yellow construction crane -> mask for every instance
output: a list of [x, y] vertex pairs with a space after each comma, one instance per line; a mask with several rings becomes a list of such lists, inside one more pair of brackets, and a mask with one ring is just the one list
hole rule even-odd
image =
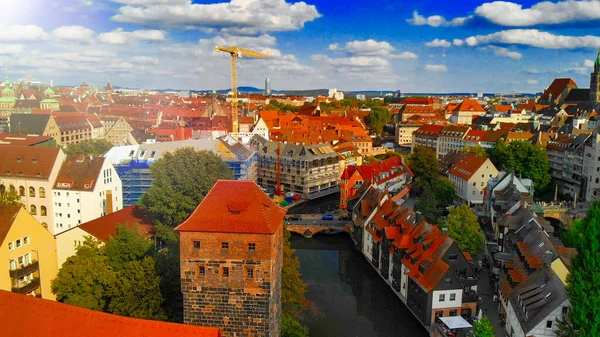
[[232, 111], [232, 132], [237, 139], [237, 133], [239, 132], [238, 117], [238, 102], [237, 79], [237, 75], [236, 68], [237, 58], [242, 57], [264, 58], [268, 58], [269, 55], [262, 53], [246, 49], [233, 46], [229, 47], [222, 47], [217, 45], [214, 50], [229, 53], [231, 57], [231, 79], [232, 93], [233, 95], [231, 103]]

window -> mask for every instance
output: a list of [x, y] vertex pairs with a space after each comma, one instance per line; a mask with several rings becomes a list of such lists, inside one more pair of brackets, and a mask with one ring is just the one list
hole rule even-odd
[[439, 297], [439, 301], [441, 302], [445, 301], [445, 294], [440, 294]]
[[29, 243], [29, 236], [25, 236], [23, 240], [23, 244], [26, 245], [30, 244]]
[[484, 186], [484, 182], [482, 182], [481, 181], [480, 186]]
[[9, 263], [10, 267], [10, 270], [16, 270], [17, 268], [17, 264], [16, 260], [12, 259], [11, 259]]
[[256, 244], [254, 243], [248, 243], [248, 250], [252, 252], [256, 251]]
[[23, 256], [19, 256], [18, 259], [18, 264], [19, 266], [23, 266], [24, 264], [24, 258]]
[[222, 242], [222, 250], [228, 250], [228, 242]]
[[457, 316], [457, 310], [450, 310], [449, 315], [450, 316]]
[[26, 265], [27, 265], [31, 264], [31, 257], [29, 253], [28, 253], [24, 255], [24, 261]]
[[25, 196], [25, 188], [22, 186], [20, 186], [19, 189], [19, 195], [21, 196]]
[[30, 214], [33, 215], [37, 215], [37, 209], [35, 205], [31, 205], [30, 208]]
[[200, 241], [193, 241], [193, 245], [194, 249], [200, 249]]
[[247, 271], [247, 278], [252, 279], [254, 275], [254, 271], [253, 268], [248, 268]]
[[8, 245], [8, 247], [9, 251], [15, 250], [14, 249], [14, 244], [13, 242], [9, 242]]
[[449, 260], [452, 261], [457, 261], [457, 254], [450, 254], [449, 256]]
[[229, 267], [223, 267], [222, 269], [222, 273], [223, 277], [229, 277]]
[[452, 279], [450, 278], [445, 278], [445, 284], [447, 284], [447, 285], [452, 283]]
[[546, 327], [547, 329], [551, 329], [553, 324], [553, 321], [552, 320], [548, 320], [546, 323]]
[[451, 293], [449, 299], [451, 301], [457, 300], [456, 299], [456, 295], [455, 293]]
[[22, 246], [22, 243], [21, 239], [17, 239], [16, 242], [16, 248], [18, 248]]
[[39, 196], [40, 198], [44, 198], [46, 197], [45, 188], [41, 187], [39, 189]]
[[29, 187], [29, 197], [35, 197], [35, 188], [33, 187]]
[[435, 314], [436, 319], [438, 317], [442, 317], [443, 315], [443, 311], [439, 310], [441, 311], [436, 311]]
[[569, 308], [570, 307], [564, 306], [566, 307], [562, 307], [562, 312], [563, 316], [566, 316], [568, 314]]
[[205, 276], [206, 272], [205, 274], [205, 267], [203, 266], [199, 266], [198, 272], [199, 276]]

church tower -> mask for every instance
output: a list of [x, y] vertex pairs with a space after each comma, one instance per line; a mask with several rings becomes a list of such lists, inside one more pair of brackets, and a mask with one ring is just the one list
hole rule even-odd
[[594, 71], [591, 75], [590, 84], [590, 101], [598, 103], [599, 101], [600, 103], [600, 49], [599, 47], [597, 58], [594, 64]]

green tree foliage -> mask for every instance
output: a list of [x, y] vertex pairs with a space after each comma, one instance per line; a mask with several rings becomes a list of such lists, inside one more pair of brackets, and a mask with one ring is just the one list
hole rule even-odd
[[136, 229], [118, 226], [116, 235], [110, 238], [106, 245], [102, 245], [96, 240], [89, 238], [77, 250], [76, 255], [69, 257], [60, 270], [58, 275], [52, 284], [52, 291], [56, 294], [59, 301], [88, 308], [131, 317], [160, 320], [166, 318], [162, 307], [163, 299], [160, 289], [160, 277], [157, 272], [155, 260], [153, 256], [152, 242], [138, 233]]
[[569, 318], [573, 325], [579, 332], [576, 336], [585, 337], [593, 337], [600, 336], [600, 287], [598, 286], [600, 278], [600, 202], [595, 202], [590, 208], [580, 225], [581, 234], [577, 236], [574, 241], [574, 245], [578, 252], [577, 256], [573, 258], [571, 272], [567, 279], [567, 289], [572, 308], [569, 312]]
[[[175, 239], [171, 238], [163, 239], [163, 248], [157, 252], [155, 256], [156, 260], [156, 267], [157, 273], [161, 276], [160, 281], [160, 290], [164, 299], [163, 308], [169, 321], [178, 322], [183, 322], [183, 296], [181, 290], [180, 267], [180, 249], [176, 234], [174, 233]], [[173, 230], [167, 227], [166, 230], [173, 232]]]
[[465, 203], [459, 207], [453, 207], [450, 211], [446, 224], [449, 236], [454, 239], [463, 252], [468, 252], [474, 257], [478, 256], [481, 251], [484, 239], [483, 234], [480, 229], [477, 217]]
[[432, 190], [430, 186], [426, 186], [423, 190], [423, 193], [418, 197], [416, 201], [414, 210], [419, 213], [424, 217], [426, 221], [432, 224], [439, 224], [442, 213], [439, 202]]
[[381, 135], [383, 131], [383, 127], [391, 121], [392, 117], [390, 113], [387, 109], [379, 107], [374, 107], [367, 118], [367, 123], [369, 127], [371, 133], [373, 133], [377, 135]]
[[140, 207], [150, 213], [157, 222], [172, 227], [176, 226], [189, 216], [216, 182], [220, 179], [232, 179], [233, 175], [228, 165], [218, 156], [212, 152], [203, 150], [199, 151], [189, 147], [179, 149], [172, 153], [167, 153], [151, 166], [153, 180], [151, 188], [143, 195], [139, 203]]
[[421, 146], [416, 146], [413, 151], [408, 157], [408, 165], [414, 174], [416, 179], [417, 178], [421, 179], [425, 184], [430, 184], [430, 182], [437, 178], [439, 173], [438, 161], [434, 150], [433, 149]]
[[0, 204], [8, 205], [23, 206], [24, 206], [22, 202], [21, 203], [21, 198], [16, 190], [14, 190], [0, 189]]
[[299, 271], [300, 263], [297, 257], [293, 256], [295, 250], [292, 249], [289, 241], [291, 234], [284, 225], [283, 260], [281, 294], [282, 316], [282, 336], [308, 337], [308, 328], [300, 322], [302, 314], [306, 307], [305, 295], [307, 286], [305, 282], [301, 279], [301, 275]]
[[579, 239], [582, 234], [581, 232], [582, 228], [582, 219], [575, 219], [568, 227], [568, 229], [562, 233], [561, 237], [561, 241], [563, 242], [565, 246], [574, 248], [576, 243]]
[[566, 315], [563, 319], [558, 319], [557, 322], [557, 328], [555, 331], [556, 336], [559, 337], [570, 337], [579, 336], [579, 332], [578, 332], [570, 318], [570, 315]]
[[269, 104], [264, 107], [264, 110], [270, 110], [286, 112], [297, 112], [300, 108], [297, 106], [286, 104], [282, 102], [280, 102], [275, 99], [270, 99]]
[[536, 191], [542, 191], [551, 183], [551, 176], [549, 172], [549, 162], [546, 149], [539, 145], [534, 145], [525, 141], [514, 141], [507, 145], [502, 141], [497, 141], [490, 151], [490, 158], [497, 168], [507, 172], [512, 171], [518, 176], [531, 179], [533, 181]]
[[487, 317], [483, 317], [482, 319], [473, 323], [473, 329], [474, 337], [493, 337], [495, 336], [494, 329], [490, 321]]
[[99, 311], [107, 311], [109, 299], [108, 289], [115, 281], [116, 275], [109, 265], [105, 252], [105, 247], [101, 246], [100, 242], [88, 236], [81, 246], [77, 247], [76, 255], [69, 257], [60, 269], [56, 279], [52, 281], [52, 292], [56, 295], [57, 301]]
[[66, 154], [71, 155], [76, 155], [99, 156], [103, 155], [107, 152], [113, 147], [113, 144], [106, 140], [102, 139], [95, 139], [91, 140], [67, 145], [65, 150]]
[[444, 208], [452, 204], [456, 196], [455, 193], [455, 187], [449, 179], [440, 177], [432, 181], [431, 186], [431, 190], [438, 202], [440, 207]]
[[467, 153], [470, 152], [480, 156], [483, 156], [488, 157], [488, 155], [484, 148], [478, 145], [474, 145], [476, 146], [464, 146], [461, 150], [461, 152]]

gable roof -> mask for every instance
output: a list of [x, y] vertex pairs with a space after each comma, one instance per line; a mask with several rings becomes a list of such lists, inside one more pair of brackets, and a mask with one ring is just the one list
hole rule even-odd
[[7, 145], [2, 147], [2, 156], [0, 156], [0, 177], [10, 177], [14, 176], [23, 179], [49, 179], [51, 172], [59, 154], [60, 148], [25, 146]]
[[[469, 180], [489, 159], [486, 157], [477, 155], [473, 153], [468, 153], [463, 156], [450, 168], [449, 173], [460, 178], [465, 180]], [[490, 160], [490, 165], [493, 166]]]
[[33, 297], [0, 290], [0, 323], [3, 335], [12, 336], [23, 334], [24, 322], [30, 322], [26, 328], [26, 335], [40, 337], [77, 337], [81, 336], [94, 337], [116, 336], [123, 337], [168, 337], [172, 336], [187, 337], [221, 337], [219, 328], [202, 327], [192, 325], [171, 323], [133, 318], [109, 314], [62, 303]]
[[189, 218], [174, 229], [181, 232], [191, 231], [197, 232], [238, 233], [273, 234], [277, 232], [282, 223], [286, 211], [273, 202], [261, 189], [256, 183], [249, 181], [218, 180]]
[[56, 180], [54, 188], [62, 190], [70, 190], [93, 191], [97, 180], [100, 179], [100, 174], [105, 160], [109, 160], [104, 157], [99, 157], [93, 158], [81, 155], [69, 155], [62, 165]]
[[116, 234], [117, 225], [122, 225], [129, 228], [137, 228], [139, 233], [143, 235], [150, 236], [153, 234], [153, 228], [147, 214], [136, 205], [133, 205], [82, 224], [79, 227], [101, 241], [106, 242], [108, 241], [109, 237], [117, 235]]
[[22, 209], [21, 206], [7, 205], [0, 204], [0, 245], [1, 247], [7, 235], [20, 210]]
[[42, 135], [44, 132], [51, 116], [52, 115], [38, 114], [12, 114], [10, 120], [10, 131], [13, 133]]
[[572, 78], [556, 78], [551, 84], [544, 92], [540, 99], [545, 101], [549, 100], [549, 95], [552, 94], [552, 98], [553, 100], [557, 99], [564, 90], [569, 87], [573, 88], [577, 88], [577, 85]]

